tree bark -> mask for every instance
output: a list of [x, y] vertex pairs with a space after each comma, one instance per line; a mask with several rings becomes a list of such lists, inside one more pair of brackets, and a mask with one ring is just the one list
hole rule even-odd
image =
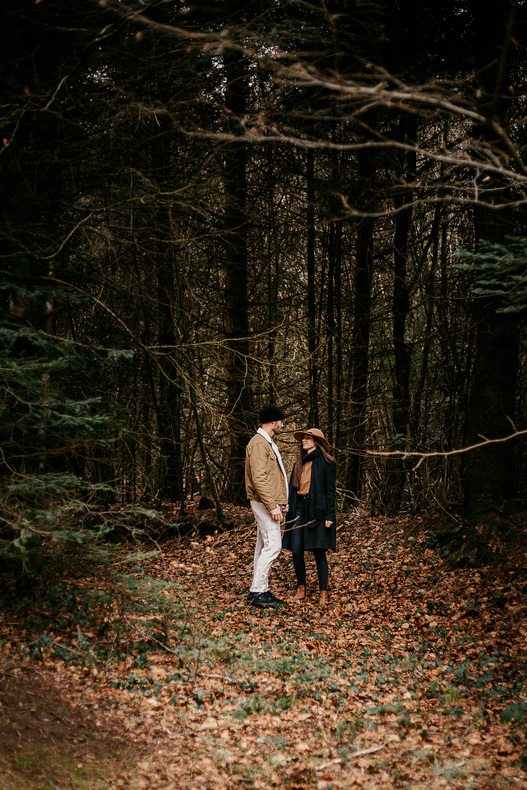
[[318, 406], [318, 373], [317, 350], [316, 311], [315, 262], [315, 216], [314, 151], [310, 147], [307, 151], [306, 179], [307, 191], [307, 206], [306, 213], [307, 235], [307, 277], [308, 281], [307, 304], [307, 328], [309, 363], [309, 414], [308, 421], [310, 426], [318, 426], [319, 419]]
[[[244, 485], [245, 448], [250, 438], [250, 431], [247, 421], [251, 411], [249, 352], [247, 242], [247, 152], [246, 143], [241, 140], [232, 140], [225, 145], [224, 164], [224, 179], [225, 201], [224, 215], [225, 261], [225, 332], [227, 343], [227, 406], [230, 440], [230, 458], [226, 493], [229, 500], [238, 504], [246, 504]], [[227, 130], [236, 138], [244, 134], [243, 122], [246, 106], [246, 85], [247, 77], [244, 58], [240, 52], [229, 50], [224, 57], [226, 80], [225, 99], [226, 121]]]
[[333, 445], [336, 431], [335, 420], [335, 369], [339, 366], [335, 364], [336, 314], [336, 295], [340, 292], [337, 284], [340, 280], [341, 262], [342, 222], [338, 221], [331, 224], [330, 231], [328, 261], [328, 285], [327, 308], [327, 414], [328, 418], [327, 433], [329, 444]]
[[[477, 326], [475, 357], [472, 374], [467, 422], [467, 445], [479, 442], [484, 437], [491, 439], [504, 437], [512, 433], [512, 421], [514, 417], [519, 356], [519, 324], [515, 315], [496, 313], [500, 304], [497, 299], [482, 298], [477, 300], [475, 307]], [[474, 137], [500, 155], [500, 144], [491, 125], [496, 120], [505, 127], [508, 104], [506, 93], [509, 83], [509, 51], [515, 2], [494, 3], [489, 0], [482, 2], [473, 1], [476, 80], [476, 95], [481, 113], [485, 115], [487, 122], [472, 129]], [[467, 454], [465, 462], [465, 516], [472, 520], [479, 512], [500, 506], [503, 501], [514, 497], [516, 491], [515, 478], [514, 443], [511, 441], [487, 446]], [[508, 188], [499, 177], [493, 175], [487, 190], [483, 181], [480, 185], [482, 191], [480, 202], [475, 209], [476, 239], [502, 243], [512, 228], [511, 208], [498, 208], [498, 201], [506, 202]]]
[[[362, 490], [362, 473], [366, 431], [370, 329], [373, 271], [373, 244], [374, 218], [366, 216], [359, 220], [357, 232], [356, 268], [354, 277], [353, 330], [350, 363], [351, 373], [351, 403], [349, 444], [350, 452], [347, 471], [347, 487], [356, 500], [360, 499]], [[365, 149], [358, 152], [358, 173], [362, 190], [359, 208], [366, 212], [371, 211], [374, 205], [374, 194], [373, 181], [376, 170], [375, 154]]]
[[[412, 206], [413, 190], [402, 187], [394, 202], [397, 213], [394, 238], [394, 273], [392, 306], [393, 316], [393, 336], [395, 367], [394, 372], [392, 419], [394, 435], [392, 441], [392, 450], [404, 450], [406, 446], [408, 425], [410, 420], [410, 376], [411, 350], [405, 339], [406, 323], [410, 309], [409, 286], [407, 279], [408, 257], [408, 244], [413, 212]], [[381, 500], [382, 510], [387, 513], [397, 513], [401, 504], [406, 474], [404, 461], [399, 455], [388, 459], [382, 485]], [[397, 137], [402, 141], [415, 141], [417, 134], [417, 120], [415, 115], [401, 115]], [[410, 183], [414, 180], [416, 167], [415, 153], [406, 153], [401, 156], [401, 177]]]

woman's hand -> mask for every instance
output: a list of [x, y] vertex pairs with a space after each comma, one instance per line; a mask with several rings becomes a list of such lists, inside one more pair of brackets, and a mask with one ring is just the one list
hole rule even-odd
[[331, 521], [326, 520], [325, 522], [325, 526], [328, 530], [330, 528], [333, 522]]

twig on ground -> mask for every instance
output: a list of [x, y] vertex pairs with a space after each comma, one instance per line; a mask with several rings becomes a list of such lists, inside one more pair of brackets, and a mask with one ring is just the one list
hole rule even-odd
[[352, 755], [353, 758], [363, 755], [364, 755], [376, 752], [385, 747], [388, 744], [383, 743], [378, 746], [374, 747], [370, 747], [365, 749], [360, 750]]
[[75, 723], [70, 721], [63, 718], [54, 711], [50, 706], [46, 705], [45, 706], [50, 713], [57, 719], [62, 722], [68, 725], [75, 727], [78, 727]]
[[144, 631], [133, 623], [129, 621], [125, 616], [124, 618], [125, 622], [137, 631], [144, 637], [148, 640], [152, 640], [159, 645], [165, 650], [170, 653], [174, 655], [178, 658], [181, 667], [185, 667], [185, 662], [178, 653], [174, 650], [170, 648], [164, 643], [159, 640], [152, 635]]
[[334, 765], [343, 762], [342, 758], [336, 758], [319, 766], [315, 767], [314, 771], [320, 771], [332, 765]]

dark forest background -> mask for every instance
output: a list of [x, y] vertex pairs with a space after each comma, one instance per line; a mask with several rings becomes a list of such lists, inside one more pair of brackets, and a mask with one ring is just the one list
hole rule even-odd
[[0, 195], [0, 554], [24, 563], [50, 539], [77, 544], [111, 526], [111, 519], [93, 522], [93, 513], [116, 505], [185, 502], [198, 493], [220, 502], [244, 503], [243, 455], [264, 403], [279, 403], [288, 418], [281, 444], [289, 468], [296, 450], [291, 431], [308, 426], [322, 427], [339, 461], [339, 508], [363, 505], [382, 513], [440, 511], [474, 523], [479, 515], [526, 496], [527, 387], [524, 309], [527, 305], [526, 3], [483, 0], [359, 0], [180, 3], [175, 0], [21, 0], [2, 11]]

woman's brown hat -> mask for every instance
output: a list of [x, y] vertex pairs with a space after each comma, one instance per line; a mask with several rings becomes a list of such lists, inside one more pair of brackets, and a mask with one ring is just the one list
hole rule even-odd
[[323, 433], [320, 429], [316, 428], [312, 428], [302, 431], [297, 431], [293, 434], [296, 441], [301, 442], [304, 436], [309, 435], [316, 437], [324, 447], [328, 453], [329, 451], [329, 443], [325, 438]]

